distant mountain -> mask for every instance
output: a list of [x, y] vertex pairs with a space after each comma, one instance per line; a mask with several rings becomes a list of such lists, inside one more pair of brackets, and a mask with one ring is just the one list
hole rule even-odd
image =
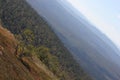
[[31, 0], [27, 0], [28, 3], [41, 15], [52, 25], [52, 28], [63, 42], [66, 47], [71, 51], [73, 55], [76, 59], [83, 67], [86, 71], [87, 71], [93, 76], [95, 80], [119, 80], [120, 78], [120, 66], [119, 59], [120, 61], [120, 56], [118, 55], [120, 52], [113, 42], [101, 32], [97, 29], [91, 24], [89, 22], [86, 18], [82, 17], [82, 16], [81, 12], [79, 17], [78, 14], [79, 13], [74, 13], [74, 9], [73, 11], [69, 4], [64, 3], [64, 1], [60, 1], [56, 0], [57, 1], [41, 0], [37, 0], [35, 1]]
[[[6, 49], [5, 47], [5, 50], [9, 50], [13, 52], [11, 53], [10, 54], [6, 53], [4, 54], [8, 56], [4, 56], [3, 54], [3, 58], [0, 58], [1, 63], [0, 68], [1, 68], [0, 77], [1, 80], [91, 80], [93, 79], [89, 76], [87, 74], [81, 67], [79, 64], [57, 36], [48, 24], [42, 17], [38, 15], [34, 9], [29, 5], [27, 4], [25, 0], [0, 0], [0, 22], [3, 27], [6, 28], [12, 32], [12, 33], [9, 34], [13, 35], [14, 33], [16, 45], [14, 46], [13, 47], [14, 42], [10, 39], [7, 39], [1, 40], [2, 38], [1, 34], [0, 34], [1, 42], [0, 45], [5, 46], [6, 46], [7, 43], [12, 43], [7, 45], [8, 48]], [[6, 34], [2, 34], [4, 36], [9, 35], [7, 32]], [[14, 50], [10, 48], [15, 48]], [[0, 54], [2, 54], [1, 51]], [[13, 55], [9, 55], [12, 54], [13, 53]], [[10, 31], [5, 31], [8, 32]], [[8, 71], [11, 70], [10, 72]], [[10, 67], [9, 65], [10, 63]]]

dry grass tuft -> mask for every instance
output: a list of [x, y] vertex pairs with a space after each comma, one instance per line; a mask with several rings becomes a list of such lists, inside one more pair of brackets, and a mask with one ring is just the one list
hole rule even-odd
[[1, 49], [5, 48], [5, 49], [9, 51], [7, 52], [14, 53], [15, 51], [15, 46], [16, 48], [17, 43], [13, 34], [11, 34], [11, 32], [6, 29], [4, 29], [4, 28], [0, 26], [0, 47]]

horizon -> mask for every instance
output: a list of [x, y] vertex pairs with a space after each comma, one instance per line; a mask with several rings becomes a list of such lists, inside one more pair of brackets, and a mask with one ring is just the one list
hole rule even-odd
[[119, 28], [120, 24], [119, 22], [120, 20], [120, 8], [119, 10], [118, 6], [120, 7], [118, 3], [120, 2], [120, 1], [118, 1], [110, 0], [109, 2], [105, 0], [100, 1], [96, 1], [92, 0], [91, 1], [87, 0], [65, 0], [70, 3], [72, 7], [76, 8], [76, 10], [77, 10], [85, 16], [89, 22], [93, 25], [103, 33], [110, 39], [111, 39], [114, 44], [120, 49], [120, 36], [119, 38], [120, 30], [120, 26]]

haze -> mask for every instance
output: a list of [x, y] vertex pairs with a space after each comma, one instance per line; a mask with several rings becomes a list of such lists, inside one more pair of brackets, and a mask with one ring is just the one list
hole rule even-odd
[[105, 34], [119, 47], [120, 47], [120, 35], [119, 37], [120, 31], [120, 10], [119, 6], [120, 8], [119, 2], [120, 4], [120, 0], [108, 0], [110, 1], [106, 0], [67, 0], [69, 3], [79, 11], [84, 14], [84, 17], [85, 15], [87, 19], [92, 23]]
[[[120, 62], [120, 55], [119, 57], [120, 51], [118, 48], [118, 46], [120, 46], [119, 42], [120, 40], [118, 34], [119, 34], [119, 30], [117, 25], [119, 25], [119, 23], [115, 25], [114, 25], [116, 22], [116, 20], [114, 24], [114, 20], [113, 18], [113, 23], [111, 22], [111, 18], [108, 17], [111, 15], [112, 15], [112, 13], [107, 12], [109, 11], [102, 12], [101, 9], [103, 9], [103, 5], [99, 10], [101, 10], [98, 13], [94, 7], [98, 7], [105, 1], [101, 1], [101, 2], [98, 6], [96, 1], [95, 4], [93, 0], [91, 0], [90, 4], [85, 1], [82, 2], [82, 0], [27, 0], [27, 1], [38, 13], [39, 14], [48, 22], [50, 26], [53, 30], [58, 36], [74, 57], [80, 64], [84, 69], [87, 72], [96, 80], [120, 80], [120, 65], [119, 60]], [[109, 16], [106, 16], [101, 14], [100, 12], [104, 13], [108, 13]], [[107, 8], [106, 6], [106, 8], [105, 11]]]

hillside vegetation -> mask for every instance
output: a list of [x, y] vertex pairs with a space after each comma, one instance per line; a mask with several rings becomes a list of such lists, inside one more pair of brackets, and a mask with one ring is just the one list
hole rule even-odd
[[5, 29], [0, 26], [0, 64], [1, 62], [0, 67], [0, 80], [58, 80], [57, 77], [56, 78], [50, 70], [49, 72], [49, 70], [35, 55], [30, 57], [31, 56], [23, 56], [21, 57], [17, 55], [19, 48], [17, 48], [18, 41], [14, 38], [14, 34], [13, 36], [9, 31]]
[[28, 73], [27, 69], [25, 69], [23, 65], [17, 60], [13, 54], [14, 54], [16, 45], [16, 41], [12, 34], [5, 29], [3, 29], [0, 25], [0, 79], [3, 80], [21, 80], [19, 79], [26, 80], [33, 80], [32, 78]]
[[[16, 47], [9, 50], [13, 52], [15, 48], [16, 52], [17, 53], [12, 53], [16, 55], [17, 59], [13, 61], [18, 61], [14, 63], [10, 63], [15, 65], [19, 62], [21, 66], [24, 66], [20, 68], [24, 69], [26, 70], [24, 74], [23, 74], [22, 70], [19, 69], [20, 65], [17, 69], [17, 67], [16, 65], [17, 70], [19, 73], [17, 76], [21, 75], [20, 76], [24, 75], [23, 77], [24, 78], [25, 75], [26, 74], [30, 79], [26, 79], [22, 79], [18, 77], [17, 79], [13, 79], [11, 78], [11, 80], [30, 80], [34, 79], [37, 80], [40, 78], [40, 80], [54, 80], [58, 79], [63, 80], [91, 80], [91, 79], [82, 69], [77, 62], [76, 62], [71, 54], [64, 46], [52, 30], [45, 20], [36, 13], [25, 1], [26, 0], [0, 0], [0, 21], [2, 25], [13, 33], [17, 39], [17, 43], [14, 43]], [[16, 42], [16, 41], [9, 40], [8, 42], [11, 43]], [[10, 60], [8, 61], [10, 61], [15, 58], [9, 58]], [[7, 73], [7, 72], [2, 74], [8, 75]], [[4, 80], [10, 80], [10, 79], [1, 79]], [[2, 65], [0, 64], [1, 69], [2, 69]], [[11, 76], [15, 76], [16, 75], [9, 75]], [[1, 42], [1, 44], [5, 44], [4, 43]], [[8, 55], [8, 58], [9, 56], [11, 57], [11, 55]], [[4, 65], [4, 61], [0, 63], [3, 63]], [[0, 41], [2, 39], [1, 37]]]

